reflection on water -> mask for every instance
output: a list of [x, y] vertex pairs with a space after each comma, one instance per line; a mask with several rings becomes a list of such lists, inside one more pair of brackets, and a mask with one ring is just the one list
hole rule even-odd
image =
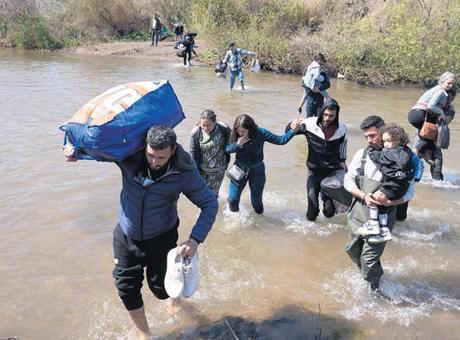
[[[183, 105], [187, 118], [176, 130], [180, 141], [187, 149], [189, 134], [202, 110], [209, 108], [216, 111], [219, 119], [232, 124], [235, 117], [242, 112], [252, 115], [260, 126], [281, 134], [287, 121], [297, 117], [295, 112], [301, 93], [298, 77], [265, 73], [245, 73], [248, 91], [228, 91], [228, 82], [216, 78], [212, 68], [197, 66], [185, 69], [179, 59], [166, 63], [149, 60], [96, 57], [69, 57], [7, 50], [0, 52], [1, 97], [0, 114], [3, 141], [0, 145], [0, 208], [2, 219], [0, 245], [2, 251], [0, 297], [4, 307], [0, 313], [0, 337], [17, 336], [21, 339], [127, 339], [133, 336], [130, 322], [117, 296], [111, 276], [112, 263], [111, 234], [117, 219], [120, 184], [119, 170], [114, 165], [83, 161], [73, 164], [65, 163], [59, 151], [63, 136], [58, 127], [89, 99], [118, 84], [134, 81], [169, 79]], [[459, 280], [460, 208], [459, 204], [460, 168], [455, 155], [460, 146], [460, 124], [458, 120], [451, 125], [451, 148], [444, 152], [446, 181], [432, 181], [427, 170], [410, 205], [408, 220], [397, 225], [383, 258], [385, 272], [383, 288], [396, 302], [390, 303], [370, 297], [358, 273], [343, 250], [348, 238], [344, 214], [328, 220], [321, 215], [316, 223], [305, 221], [305, 161], [307, 153], [305, 138], [295, 138], [286, 146], [265, 145], [267, 180], [264, 196], [265, 214], [259, 217], [252, 210], [247, 189], [243, 194], [240, 212], [232, 214], [226, 205], [227, 181], [221, 189], [219, 201], [221, 207], [215, 226], [201, 250], [201, 287], [195, 296], [184, 304], [182, 313], [174, 317], [168, 315], [165, 303], [156, 300], [144, 289], [147, 314], [155, 333], [164, 337], [281, 338], [287, 335], [353, 338], [359, 336], [382, 338], [454, 338], [459, 330], [460, 295]], [[370, 89], [345, 81], [334, 81], [330, 92], [341, 104], [341, 118], [349, 127], [349, 158], [364, 144], [358, 125], [366, 114], [378, 113], [413, 132], [406, 119], [408, 110], [424, 90], [411, 88]], [[178, 204], [181, 220], [180, 241], [186, 238], [199, 211], [184, 198]]]

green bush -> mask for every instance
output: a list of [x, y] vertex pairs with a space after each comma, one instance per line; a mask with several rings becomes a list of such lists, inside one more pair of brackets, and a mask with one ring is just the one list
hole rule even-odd
[[62, 47], [62, 44], [51, 36], [42, 19], [36, 15], [24, 14], [22, 16], [17, 30], [9, 34], [8, 38], [12, 46], [27, 49], [54, 49]]
[[393, 82], [410, 82], [428, 85], [434, 82], [437, 76], [447, 70], [459, 73], [460, 67], [460, 2], [441, 0], [437, 2], [425, 0], [401, 0], [390, 2], [382, 7], [379, 12], [337, 24], [324, 25], [324, 29], [315, 36], [303, 42], [308, 44], [314, 42], [327, 57], [329, 66], [334, 73], [340, 72], [345, 74], [349, 79], [368, 82], [381, 85]]

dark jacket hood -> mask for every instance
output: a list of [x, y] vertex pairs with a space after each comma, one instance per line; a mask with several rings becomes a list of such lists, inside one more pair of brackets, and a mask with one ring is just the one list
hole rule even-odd
[[186, 152], [180, 144], [177, 144], [175, 153], [174, 154], [171, 159], [172, 165], [176, 167], [179, 170], [193, 170], [194, 167], [196, 167], [195, 163], [189, 153]]
[[318, 126], [322, 127], [323, 117], [324, 111], [328, 108], [333, 108], [337, 111], [336, 117], [334, 121], [334, 124], [337, 128], [339, 125], [339, 117], [340, 107], [338, 103], [335, 99], [331, 98], [326, 100], [325, 100], [318, 116], [317, 123]]

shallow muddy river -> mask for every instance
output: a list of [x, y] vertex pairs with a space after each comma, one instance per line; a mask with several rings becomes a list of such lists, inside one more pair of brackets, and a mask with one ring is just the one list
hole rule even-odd
[[[66, 164], [61, 153], [63, 134], [58, 127], [86, 102], [107, 89], [119, 84], [136, 81], [168, 79], [178, 95], [187, 117], [176, 129], [180, 142], [188, 149], [188, 135], [203, 109], [214, 109], [219, 119], [230, 123], [240, 113], [249, 113], [260, 126], [280, 134], [288, 121], [294, 118], [301, 92], [299, 76], [245, 72], [248, 92], [228, 91], [228, 83], [215, 77], [213, 68], [204, 66], [182, 67], [180, 58], [169, 62], [141, 59], [70, 56], [3, 50], [0, 54], [0, 125], [2, 129], [0, 148], [0, 236], [1, 259], [0, 264], [0, 338], [16, 336], [20, 339], [129, 339], [133, 334], [130, 321], [117, 295], [112, 276], [112, 231], [117, 221], [121, 180], [118, 168], [113, 164], [84, 161]], [[460, 332], [460, 174], [460, 121], [458, 117], [451, 125], [451, 146], [445, 153], [444, 182], [432, 182], [427, 168], [409, 208], [407, 221], [395, 225], [393, 241], [388, 244], [382, 260], [384, 268], [383, 289], [396, 300], [394, 304], [370, 298], [357, 270], [344, 251], [348, 236], [344, 213], [328, 220], [321, 215], [316, 223], [306, 222], [306, 140], [298, 136], [285, 146], [265, 145], [267, 180], [264, 196], [265, 214], [255, 215], [250, 205], [248, 187], [244, 192], [239, 213], [231, 213], [226, 205], [227, 178], [222, 186], [217, 220], [205, 244], [200, 247], [201, 285], [195, 296], [184, 304], [182, 312], [176, 317], [169, 316], [165, 302], [156, 301], [147, 289], [143, 289], [148, 319], [156, 336], [163, 338], [208, 338], [233, 339], [232, 330], [242, 339], [260, 337], [282, 339], [314, 337], [327, 338], [423, 339], [457, 339]], [[341, 103], [340, 119], [349, 126], [348, 159], [365, 143], [358, 125], [367, 114], [378, 113], [388, 122], [396, 122], [413, 132], [407, 121], [407, 113], [424, 89], [408, 88], [371, 89], [334, 78], [329, 93]], [[199, 211], [183, 197], [179, 201], [180, 241], [186, 239]]]

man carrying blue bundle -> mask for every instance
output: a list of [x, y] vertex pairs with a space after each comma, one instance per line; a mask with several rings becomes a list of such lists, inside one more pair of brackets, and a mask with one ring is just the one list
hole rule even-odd
[[[182, 193], [199, 208], [201, 212], [188, 240], [180, 245], [177, 251], [180, 256], [191, 258], [196, 254], [198, 245], [204, 241], [215, 220], [218, 207], [217, 200], [202, 178], [192, 158], [176, 141], [176, 134], [170, 127], [154, 126], [149, 129], [146, 138], [146, 147], [122, 161], [115, 162], [122, 172], [122, 189], [120, 197], [121, 208], [118, 222], [114, 231], [113, 241], [115, 266], [113, 274], [119, 295], [142, 338], [148, 339], [150, 333], [143, 305], [141, 291], [145, 266], [148, 285], [154, 296], [161, 300], [169, 298], [164, 286], [168, 252], [177, 246], [179, 221], [177, 209], [177, 201]], [[77, 160], [73, 158], [74, 148], [68, 143], [63, 152], [68, 162]]]

